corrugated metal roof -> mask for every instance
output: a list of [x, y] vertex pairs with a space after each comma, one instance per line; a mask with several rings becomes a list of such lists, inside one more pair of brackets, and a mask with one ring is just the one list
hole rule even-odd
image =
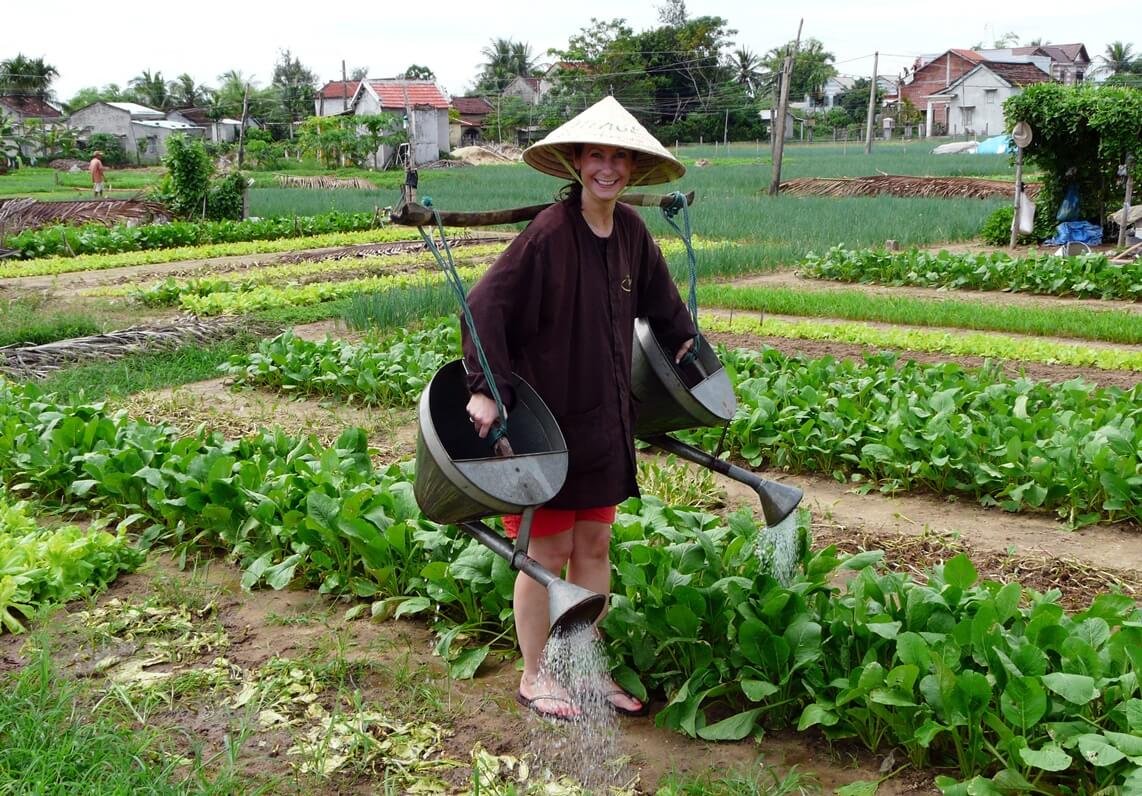
[[126, 111], [133, 116], [140, 115], [148, 115], [161, 117], [165, 115], [164, 112], [138, 104], [129, 102], [106, 102], [109, 106]]
[[159, 120], [133, 120], [132, 124], [143, 126], [176, 130], [182, 130], [201, 129], [199, 126], [165, 119]]
[[393, 110], [403, 110], [407, 105], [414, 108], [429, 107], [446, 110], [450, 105], [435, 83], [428, 81], [413, 81], [393, 79], [391, 80], [369, 80], [368, 84], [378, 97], [382, 108]]

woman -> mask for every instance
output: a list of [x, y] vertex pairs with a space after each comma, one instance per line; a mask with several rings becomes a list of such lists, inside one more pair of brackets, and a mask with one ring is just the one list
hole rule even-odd
[[[692, 347], [695, 328], [658, 248], [637, 212], [617, 200], [628, 185], [666, 182], [684, 175], [685, 168], [610, 96], [567, 122], [524, 152], [524, 161], [541, 172], [574, 180], [563, 200], [542, 211], [505, 251], [468, 295], [474, 322], [499, 391], [509, 412], [514, 398], [508, 380], [514, 370], [537, 391], [557, 419], [568, 445], [569, 472], [562, 490], [534, 516], [528, 554], [555, 574], [567, 567], [567, 580], [596, 593], [609, 594], [611, 529], [617, 503], [638, 493], [632, 428], [635, 409], [630, 387], [634, 318], [648, 317], [660, 342], [680, 358]], [[543, 716], [567, 719], [580, 714], [567, 692], [539, 670], [549, 627], [545, 588], [520, 572], [515, 582], [513, 607], [524, 665], [517, 701]], [[466, 410], [481, 437], [486, 437], [499, 417], [466, 327], [463, 342], [472, 395]], [[644, 715], [648, 708], [615, 683], [607, 701], [621, 715]], [[503, 518], [509, 536], [518, 532], [519, 517]]]

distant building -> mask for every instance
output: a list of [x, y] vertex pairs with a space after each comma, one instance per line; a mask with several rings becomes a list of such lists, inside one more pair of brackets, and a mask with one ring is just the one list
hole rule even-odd
[[[367, 79], [361, 82], [349, 106], [353, 115], [375, 115], [383, 113], [394, 113], [401, 117], [408, 136], [414, 163], [423, 163], [439, 159], [440, 155], [450, 151], [449, 135], [448, 100], [433, 81], [394, 79]], [[390, 147], [382, 146], [377, 154], [377, 163], [387, 163], [393, 155]]]
[[99, 101], [73, 112], [70, 117], [71, 126], [79, 130], [82, 138], [95, 133], [111, 134], [119, 138], [129, 159], [133, 156], [139, 162], [158, 163], [166, 151], [166, 138], [175, 133], [204, 137], [206, 132], [205, 128], [185, 121], [167, 120], [165, 112], [134, 103]]
[[453, 148], [473, 145], [483, 140], [484, 136], [483, 128], [485, 119], [493, 110], [492, 105], [482, 97], [452, 97], [451, 107], [457, 111], [459, 118], [451, 121], [449, 140]]
[[[181, 122], [186, 124], [203, 128], [206, 140], [216, 143], [232, 143], [238, 140], [242, 122], [238, 119], [229, 118], [211, 119], [208, 110], [203, 108], [186, 108], [170, 111], [166, 116], [167, 120]], [[246, 121], [247, 130], [260, 128], [261, 124], [249, 117]]]
[[314, 116], [328, 116], [340, 114], [348, 111], [360, 85], [360, 81], [329, 81], [318, 91], [315, 100]]
[[55, 123], [60, 123], [65, 119], [60, 110], [45, 100], [38, 97], [19, 95], [5, 95], [0, 97], [0, 117], [9, 119], [13, 124], [20, 124], [32, 120], [37, 120], [49, 126]]
[[1016, 62], [1023, 58], [1030, 59], [1046, 58], [1049, 62], [1048, 73], [1053, 81], [1066, 85], [1073, 85], [1083, 82], [1090, 70], [1091, 60], [1082, 42], [1070, 44], [1050, 44], [1000, 49], [982, 50], [978, 51], [986, 60], [994, 62]]
[[974, 68], [930, 99], [942, 102], [950, 121], [949, 134], [960, 134], [989, 136], [1001, 134], [1005, 129], [1003, 103], [1010, 97], [1021, 92], [1025, 86], [1051, 81], [1051, 77], [1040, 65], [1029, 63], [984, 62]]

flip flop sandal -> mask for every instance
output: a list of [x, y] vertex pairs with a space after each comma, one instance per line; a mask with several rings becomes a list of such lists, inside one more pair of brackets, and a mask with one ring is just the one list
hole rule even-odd
[[530, 699], [524, 696], [521, 692], [517, 692], [515, 701], [541, 718], [557, 721], [570, 722], [580, 719], [582, 714], [567, 715], [541, 710], [535, 703], [547, 700], [566, 704], [578, 710], [577, 706], [570, 700], [562, 697], [551, 695], [538, 696]]
[[[633, 717], [642, 717], [648, 715], [650, 710], [649, 704], [637, 699], [623, 689], [620, 688], [607, 694], [606, 701], [610, 709], [615, 713], [622, 716]], [[612, 698], [620, 695], [624, 696], [634, 701], [640, 702], [641, 707], [637, 709], [632, 709], [623, 707], [615, 703]]]

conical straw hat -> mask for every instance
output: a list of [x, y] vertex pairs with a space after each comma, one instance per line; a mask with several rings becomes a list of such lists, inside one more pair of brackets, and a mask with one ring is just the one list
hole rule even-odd
[[686, 168], [664, 147], [612, 96], [607, 96], [557, 128], [540, 141], [525, 150], [523, 158], [526, 163], [545, 174], [572, 180], [578, 179], [571, 171], [575, 144], [597, 144], [619, 147], [636, 152], [637, 156], [630, 180], [630, 185], [644, 185], [670, 182], [683, 176]]

